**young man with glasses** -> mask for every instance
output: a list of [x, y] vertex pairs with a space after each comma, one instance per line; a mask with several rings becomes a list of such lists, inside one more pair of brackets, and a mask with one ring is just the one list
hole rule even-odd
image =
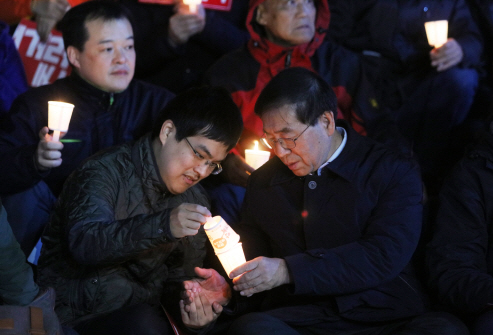
[[[264, 88], [255, 105], [255, 111], [261, 118], [266, 139], [271, 143], [276, 156], [253, 173], [249, 179], [238, 230], [248, 262], [230, 272], [236, 294], [223, 313], [238, 314], [249, 312], [236, 319], [229, 328], [228, 334], [360, 334], [467, 334], [467, 329], [460, 321], [445, 313], [427, 313], [425, 295], [421, 290], [410, 261], [420, 237], [422, 213], [422, 192], [419, 172], [416, 164], [370, 139], [359, 135], [344, 121], [335, 122], [336, 98], [330, 86], [312, 71], [301, 68], [283, 70]], [[228, 303], [227, 284], [214, 285], [221, 277], [212, 269], [196, 269], [197, 273], [206, 280], [186, 281], [187, 305], [205, 296], [221, 304]], [[215, 299], [213, 292], [221, 292]]]
[[[179, 320], [179, 295], [182, 281], [195, 277], [194, 267], [201, 266], [205, 256], [206, 236], [202, 227], [206, 216], [210, 216], [208, 196], [198, 183], [209, 175], [221, 172], [221, 162], [236, 144], [242, 130], [242, 120], [238, 108], [224, 89], [203, 87], [190, 90], [174, 98], [161, 113], [152, 133], [131, 144], [126, 144], [103, 151], [87, 161], [69, 177], [62, 192], [50, 223], [43, 236], [43, 247], [39, 261], [39, 285], [55, 287], [57, 295], [56, 310], [62, 322], [73, 326], [81, 335], [88, 334], [174, 334], [159, 304], [161, 303]], [[218, 304], [208, 306], [214, 311], [204, 315], [201, 303], [193, 311], [183, 312], [183, 323], [192, 328], [201, 328], [215, 319], [223, 308]]]

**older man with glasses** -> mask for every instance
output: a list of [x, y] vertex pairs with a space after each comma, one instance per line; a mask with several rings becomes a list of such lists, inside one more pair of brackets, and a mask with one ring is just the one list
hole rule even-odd
[[238, 229], [247, 261], [229, 273], [236, 296], [229, 302], [228, 286], [213, 269], [201, 269], [196, 272], [205, 279], [185, 282], [188, 305], [206, 297], [224, 305], [228, 301], [227, 314], [242, 315], [229, 326], [228, 334], [240, 335], [249, 334], [467, 334], [467, 328], [450, 314], [428, 312], [425, 298], [410, 261], [420, 238], [422, 214], [422, 187], [418, 168], [416, 164], [370, 139], [359, 135], [343, 121], [335, 122], [336, 98], [330, 86], [319, 76], [307, 69], [293, 68], [282, 71], [264, 88], [255, 105], [255, 111], [262, 121], [265, 137], [277, 156], [252, 173], [248, 184]]
[[152, 132], [134, 143], [111, 148], [93, 157], [76, 170], [67, 181], [51, 220], [43, 236], [43, 247], [39, 261], [39, 285], [55, 287], [57, 295], [56, 311], [63, 323], [72, 325], [81, 335], [112, 334], [174, 334], [160, 305], [164, 305], [170, 313], [190, 328], [201, 328], [216, 319], [223, 307], [219, 304], [210, 305], [208, 314], [203, 313], [205, 301], [187, 311], [179, 308], [181, 282], [195, 277], [194, 268], [202, 265], [206, 252], [206, 237], [202, 225], [210, 214], [208, 197], [199, 182], [210, 175], [221, 173], [221, 162], [236, 144], [242, 130], [241, 114], [228, 93], [224, 89], [203, 87], [190, 90], [176, 97], [162, 111]]

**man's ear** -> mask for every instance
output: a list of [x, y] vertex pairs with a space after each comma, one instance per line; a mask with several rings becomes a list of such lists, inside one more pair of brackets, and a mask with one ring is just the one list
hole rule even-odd
[[166, 120], [163, 124], [159, 135], [159, 139], [162, 145], [164, 145], [169, 137], [170, 136], [171, 136], [174, 130], [174, 125], [172, 121], [170, 120]]
[[265, 26], [267, 23], [267, 14], [265, 6], [265, 3], [260, 3], [262, 4], [258, 5], [256, 12], [256, 19], [257, 23], [263, 26]]
[[320, 117], [319, 121], [326, 130], [327, 134], [330, 136], [332, 136], [336, 128], [335, 123], [334, 115], [332, 111], [325, 111]]
[[79, 69], [80, 67], [80, 63], [79, 59], [80, 55], [80, 51], [76, 48], [73, 46], [68, 46], [67, 49], [67, 57], [69, 61], [75, 68]]

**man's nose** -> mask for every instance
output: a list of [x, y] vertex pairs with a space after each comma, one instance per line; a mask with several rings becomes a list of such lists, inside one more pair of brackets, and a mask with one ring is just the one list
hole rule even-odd
[[199, 164], [195, 166], [193, 170], [199, 175], [199, 179], [201, 179], [206, 176], [208, 175], [209, 171], [210, 170], [208, 165], [202, 162], [202, 163]]
[[128, 59], [125, 52], [126, 51], [121, 48], [117, 48], [115, 54], [115, 56], [114, 61], [117, 63], [121, 63], [119, 64], [125, 63]]
[[275, 154], [280, 158], [281, 158], [290, 153], [291, 151], [290, 149], [286, 149], [281, 145], [279, 141], [275, 143], [274, 150]]

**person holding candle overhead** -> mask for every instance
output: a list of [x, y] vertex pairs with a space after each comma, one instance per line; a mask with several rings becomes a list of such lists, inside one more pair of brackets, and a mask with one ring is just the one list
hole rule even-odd
[[[118, 3], [103, 1], [90, 1], [70, 9], [60, 23], [68, 58], [73, 70], [71, 75], [50, 85], [32, 89], [16, 98], [9, 113], [0, 124], [0, 192], [14, 233], [26, 255], [31, 252], [48, 220], [51, 208], [69, 174], [85, 159], [103, 148], [137, 139], [149, 130], [159, 110], [163, 108], [174, 95], [165, 89], [133, 80], [135, 61], [134, 40], [130, 13]], [[48, 101], [58, 101], [73, 104], [74, 108], [68, 132], [61, 141], [53, 141], [48, 128]]]
[[50, 221], [42, 237], [43, 245], [38, 265], [38, 285], [54, 287], [57, 295], [56, 311], [62, 323], [72, 326], [81, 335], [129, 335], [174, 334], [161, 305], [183, 326], [189, 327], [192, 332], [206, 331], [208, 325], [216, 319], [223, 307], [217, 303], [197, 300], [192, 309], [185, 311], [179, 304], [182, 281], [195, 277], [194, 267], [202, 266], [207, 238], [202, 226], [210, 215], [208, 195], [198, 183], [211, 174], [218, 174], [222, 171], [221, 163], [230, 149], [236, 145], [243, 127], [241, 115], [228, 92], [221, 88], [202, 87], [191, 89], [178, 95], [160, 113], [151, 132], [135, 142], [109, 148], [87, 160], [67, 179]]
[[262, 119], [264, 135], [277, 155], [253, 173], [248, 182], [240, 223], [236, 230], [240, 237], [247, 261], [229, 273], [235, 293], [231, 301], [223, 297], [229, 286], [215, 270], [198, 268], [194, 271], [204, 279], [187, 281], [184, 286], [187, 305], [206, 298], [227, 305], [222, 312], [237, 317], [230, 325], [224, 320], [229, 334], [447, 334], [469, 334], [465, 325], [451, 314], [428, 311], [426, 297], [418, 282], [411, 260], [420, 236], [422, 215], [422, 187], [418, 168], [415, 162], [371, 139], [357, 134], [345, 121], [337, 120], [337, 105], [334, 90], [319, 76], [303, 67], [283, 70], [266, 85], [256, 102], [255, 113]]

